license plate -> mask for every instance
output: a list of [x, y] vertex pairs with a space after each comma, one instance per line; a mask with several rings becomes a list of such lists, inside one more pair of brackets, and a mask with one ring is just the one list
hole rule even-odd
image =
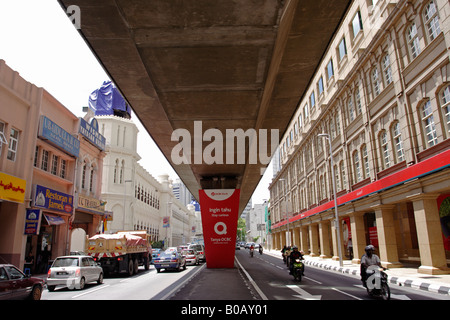
[[69, 273], [65, 272], [57, 272], [57, 275], [66, 275]]

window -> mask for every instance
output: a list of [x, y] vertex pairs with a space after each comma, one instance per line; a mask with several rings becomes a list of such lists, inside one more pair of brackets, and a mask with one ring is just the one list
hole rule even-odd
[[336, 184], [336, 191], [341, 191], [342, 189], [341, 181], [340, 176], [340, 170], [339, 172], [338, 168], [336, 164], [334, 167], [335, 180]]
[[328, 77], [327, 80], [330, 80], [331, 76], [332, 78], [334, 74], [333, 63], [332, 59], [330, 59], [329, 63], [327, 65], [327, 73]]
[[309, 108], [307, 103], [304, 107], [304, 110], [305, 122], [307, 121], [309, 114]]
[[336, 135], [337, 136], [341, 135], [340, 134], [340, 122], [339, 113], [336, 113], [335, 118]]
[[444, 122], [446, 123], [447, 127], [447, 131], [450, 135], [450, 86], [446, 86], [443, 91], [442, 89], [441, 96], [441, 106], [444, 116]]
[[333, 117], [330, 121], [330, 127], [331, 139], [333, 140], [336, 136], [335, 126], [334, 124], [334, 120]]
[[344, 37], [339, 44], [338, 50], [339, 56], [339, 61], [343, 61], [342, 60], [347, 54], [347, 50], [346, 46], [345, 37]]
[[[37, 167], [38, 166], [38, 162], [39, 148], [37, 145], [35, 149], [34, 164], [33, 163], [34, 167]], [[1, 148], [0, 150], [1, 151]], [[1, 152], [0, 153], [1, 155]]]
[[119, 161], [117, 158], [115, 162], [114, 173], [114, 178], [113, 176], [114, 183], [118, 183], [118, 173]]
[[395, 122], [392, 128], [392, 133], [396, 154], [396, 158], [397, 162], [405, 161], [404, 160], [404, 152], [402, 142], [401, 134], [401, 130], [399, 122]]
[[315, 96], [314, 91], [313, 91], [310, 96], [310, 100], [311, 108], [312, 110], [315, 106]]
[[1, 122], [0, 123], [0, 157], [2, 153], [2, 148], [3, 144], [7, 145], [7, 141], [5, 135], [4, 136], [5, 130], [5, 123]]
[[419, 40], [417, 32], [417, 28], [415, 23], [412, 23], [408, 29], [407, 30], [407, 40], [410, 53], [412, 59], [416, 58], [420, 53], [420, 47]]
[[421, 110], [421, 115], [424, 133], [425, 133], [426, 142], [428, 146], [429, 147], [433, 146], [438, 143], [437, 142], [437, 137], [435, 125], [430, 101], [429, 99], [422, 107]]
[[380, 83], [380, 79], [378, 69], [376, 66], [372, 71], [372, 81], [374, 97], [378, 96], [379, 95], [381, 90]]
[[64, 179], [66, 178], [67, 165], [67, 161], [63, 159], [61, 159], [60, 172], [60, 177]]
[[388, 136], [385, 130], [383, 130], [380, 135], [380, 147], [382, 162], [383, 169], [389, 168], [390, 166], [390, 156], [388, 140]]
[[349, 122], [352, 122], [355, 118], [355, 112], [353, 104], [353, 99], [350, 97], [347, 102], [347, 106], [349, 117]]
[[347, 183], [345, 170], [344, 161], [341, 161], [340, 164], [340, 172], [342, 184], [342, 190], [347, 189]]
[[94, 174], [94, 168], [92, 167], [90, 172], [89, 187], [89, 191], [92, 192], [93, 192], [93, 188]]
[[81, 187], [82, 189], [86, 189], [86, 185], [87, 174], [88, 167], [87, 169], [87, 164], [88, 163], [84, 162], [82, 169]]
[[390, 60], [389, 55], [385, 55], [382, 60], [382, 64], [384, 80], [387, 87], [392, 81], [392, 73], [390, 64]]
[[424, 13], [425, 27], [426, 25], [428, 36], [430, 41], [434, 40], [441, 32], [439, 24], [439, 19], [438, 17], [436, 5], [434, 0], [431, 0], [425, 8]]
[[357, 84], [356, 88], [355, 93], [356, 109], [358, 114], [361, 114], [362, 112], [362, 104], [360, 94], [359, 84], [358, 86]]
[[302, 128], [303, 124], [302, 119], [302, 114], [300, 113], [298, 117], [299, 128]]
[[11, 131], [9, 144], [7, 158], [8, 160], [15, 161], [18, 148], [19, 135], [19, 131], [16, 129], [12, 128]]
[[48, 169], [49, 152], [46, 150], [42, 150], [41, 167], [42, 170], [47, 171]]
[[120, 173], [120, 182], [119, 182], [120, 184], [124, 183], [124, 176], [125, 172], [124, 174], [125, 166], [125, 160], [122, 160], [122, 163]]
[[57, 171], [58, 165], [59, 157], [55, 155], [52, 155], [51, 174], [52, 173], [53, 175], [57, 175]]
[[361, 165], [359, 156], [358, 151], [355, 151], [353, 154], [354, 173], [354, 175], [355, 182], [360, 182], [362, 179]]
[[353, 34], [353, 38], [356, 38], [358, 34], [361, 30], [363, 30], [362, 20], [360, 11], [358, 11], [352, 21]]
[[319, 98], [320, 98], [320, 97], [324, 91], [323, 78], [322, 76], [321, 76], [318, 81], [317, 86]]
[[366, 178], [370, 177], [369, 156], [368, 158], [367, 146], [364, 144], [361, 148], [361, 152], [363, 160], [364, 166], [364, 178]]

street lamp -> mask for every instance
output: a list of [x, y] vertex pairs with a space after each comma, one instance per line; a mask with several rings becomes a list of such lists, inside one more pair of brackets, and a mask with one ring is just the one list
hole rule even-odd
[[341, 244], [340, 227], [337, 202], [336, 193], [336, 186], [334, 170], [334, 165], [332, 153], [332, 147], [331, 140], [329, 134], [322, 133], [317, 136], [319, 137], [323, 137], [328, 140], [329, 144], [330, 160], [331, 171], [333, 187], [334, 200], [335, 212], [335, 219], [337, 234], [338, 249], [339, 259], [339, 263], [342, 268], [343, 265]]
[[287, 245], [290, 246], [291, 244], [291, 239], [289, 227], [289, 220], [288, 209], [287, 196], [287, 192], [285, 182], [286, 184], [286, 179], [282, 178], [280, 178], [279, 181], [283, 181], [284, 191], [286, 191], [285, 198], [285, 205], [287, 225]]

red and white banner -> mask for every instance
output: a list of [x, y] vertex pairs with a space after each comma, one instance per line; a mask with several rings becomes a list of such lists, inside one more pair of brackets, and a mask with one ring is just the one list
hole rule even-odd
[[208, 190], [199, 190], [199, 196], [202, 220], [203, 231], [205, 247], [206, 261], [208, 268], [233, 268], [234, 264], [236, 237], [240, 195], [240, 189], [210, 189]]

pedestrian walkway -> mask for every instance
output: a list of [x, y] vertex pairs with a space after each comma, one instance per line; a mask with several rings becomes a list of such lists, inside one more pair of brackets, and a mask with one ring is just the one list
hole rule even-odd
[[[417, 268], [411, 267], [404, 267], [400, 268], [396, 268], [388, 269], [384, 272], [388, 273], [390, 284], [391, 284], [423, 290], [437, 293], [450, 295], [450, 274], [444, 275], [430, 275], [418, 273]], [[344, 260], [341, 268], [339, 261], [335, 261], [329, 258], [312, 257], [308, 255], [305, 255], [305, 264], [311, 266], [320, 268], [332, 271], [351, 275], [359, 279], [360, 277], [360, 264], [352, 264], [351, 260]], [[281, 252], [278, 250], [265, 250], [264, 253], [281, 258]]]

